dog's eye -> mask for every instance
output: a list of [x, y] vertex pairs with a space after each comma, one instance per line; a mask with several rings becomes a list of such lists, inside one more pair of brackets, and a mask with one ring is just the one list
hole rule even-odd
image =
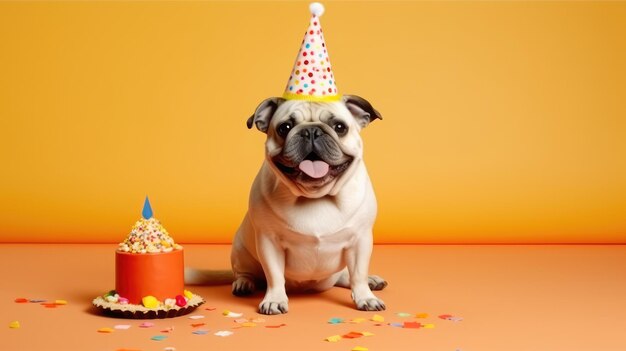
[[286, 137], [289, 132], [293, 127], [293, 124], [290, 120], [289, 122], [285, 122], [280, 124], [277, 129], [278, 134], [282, 137]]
[[348, 128], [344, 123], [340, 122], [337, 122], [333, 127], [334, 131], [336, 132], [338, 136], [342, 136], [346, 134], [348, 130]]

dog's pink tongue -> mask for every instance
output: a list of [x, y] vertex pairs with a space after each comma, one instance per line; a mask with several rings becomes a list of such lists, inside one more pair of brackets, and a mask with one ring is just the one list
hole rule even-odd
[[329, 166], [326, 162], [318, 160], [314, 161], [308, 160], [303, 160], [299, 165], [299, 169], [312, 178], [322, 178], [327, 174], [329, 170]]

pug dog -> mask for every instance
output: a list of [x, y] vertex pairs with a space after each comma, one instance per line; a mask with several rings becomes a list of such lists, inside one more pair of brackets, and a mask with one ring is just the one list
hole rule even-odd
[[299, 100], [287, 100], [275, 97], [264, 100], [247, 121], [248, 128], [255, 126], [260, 131], [267, 134], [264, 162], [252, 185], [249, 200], [249, 209], [235, 235], [231, 256], [233, 273], [232, 294], [239, 296], [252, 294], [257, 288], [266, 287], [265, 295], [258, 308], [261, 314], [280, 314], [289, 312], [287, 291], [323, 291], [335, 286], [350, 288], [353, 300], [359, 310], [380, 311], [386, 308], [384, 302], [373, 294], [372, 290], [382, 290], [388, 283], [378, 276], [368, 274], [369, 262], [373, 247], [372, 229], [377, 211], [376, 198], [363, 159], [363, 143], [359, 132], [382, 115], [365, 99], [351, 95], [345, 95], [337, 102], [314, 102]]

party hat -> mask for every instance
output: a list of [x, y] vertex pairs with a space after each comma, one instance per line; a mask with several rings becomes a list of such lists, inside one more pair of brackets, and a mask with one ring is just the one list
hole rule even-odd
[[320, 18], [324, 12], [324, 8], [322, 4], [318, 3], [311, 3], [309, 8], [312, 15], [309, 26], [306, 32], [300, 49], [283, 96], [286, 100], [329, 101], [337, 101], [342, 97], [338, 93], [327, 50], [320, 21]]

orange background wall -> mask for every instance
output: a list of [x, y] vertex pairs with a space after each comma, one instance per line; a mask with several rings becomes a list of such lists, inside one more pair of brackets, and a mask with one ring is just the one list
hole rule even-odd
[[[370, 100], [385, 116], [365, 130], [366, 160], [379, 200], [379, 216], [375, 231], [376, 242], [463, 243], [506, 242], [626, 243], [626, 2], [327, 2], [322, 22], [340, 92], [358, 94]], [[245, 120], [262, 99], [282, 93], [309, 18], [308, 3], [186, 2], [1, 2], [0, 15], [0, 242], [121, 242], [139, 215], [145, 194], [149, 194], [156, 215], [179, 242], [229, 242], [246, 209], [248, 190], [263, 157], [264, 134], [246, 129]]]

